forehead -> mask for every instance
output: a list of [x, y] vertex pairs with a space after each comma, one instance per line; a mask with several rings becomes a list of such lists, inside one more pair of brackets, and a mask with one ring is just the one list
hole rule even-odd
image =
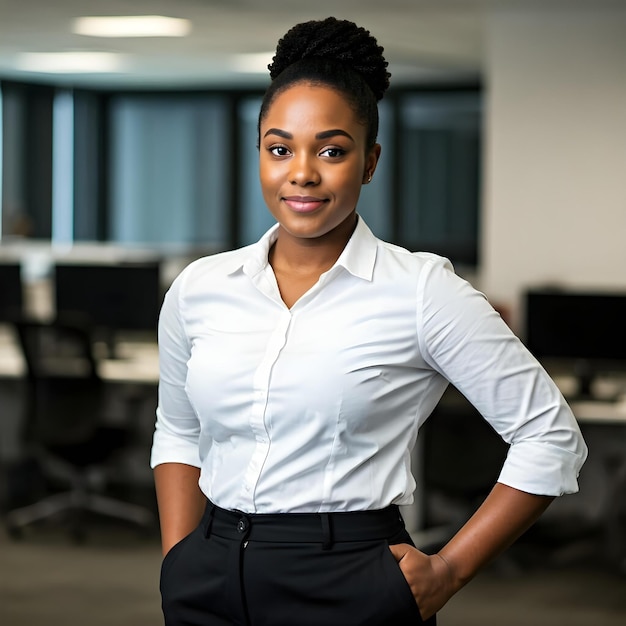
[[328, 86], [306, 83], [297, 83], [280, 92], [273, 100], [261, 125], [263, 127], [277, 127], [287, 130], [311, 128], [348, 128], [363, 127], [346, 97], [339, 91]]

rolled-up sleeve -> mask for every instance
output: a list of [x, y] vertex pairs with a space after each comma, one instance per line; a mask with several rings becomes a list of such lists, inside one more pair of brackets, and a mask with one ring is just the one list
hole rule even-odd
[[180, 294], [184, 279], [184, 274], [175, 280], [165, 296], [159, 319], [158, 337], [159, 347], [159, 378], [158, 407], [156, 413], [156, 424], [153, 440], [150, 463], [152, 468], [165, 462], [177, 462], [200, 467], [199, 447], [200, 427], [199, 421], [186, 393], [187, 365], [190, 355], [190, 343], [186, 334], [181, 312], [181, 299]]
[[578, 491], [578, 476], [587, 455], [587, 448], [574, 415], [556, 385], [541, 365], [513, 333], [481, 293], [455, 274], [449, 262], [434, 259], [422, 277], [418, 325], [421, 348], [429, 364], [459, 389], [510, 446], [498, 481], [520, 490], [539, 495], [557, 496]]

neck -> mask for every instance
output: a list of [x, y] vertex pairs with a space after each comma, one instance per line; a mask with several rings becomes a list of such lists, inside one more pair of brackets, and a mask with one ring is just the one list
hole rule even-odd
[[320, 274], [332, 267], [341, 254], [355, 229], [357, 220], [356, 214], [353, 219], [347, 220], [322, 237], [306, 239], [293, 237], [279, 226], [278, 238], [270, 250], [269, 260], [274, 270], [279, 270], [302, 274]]

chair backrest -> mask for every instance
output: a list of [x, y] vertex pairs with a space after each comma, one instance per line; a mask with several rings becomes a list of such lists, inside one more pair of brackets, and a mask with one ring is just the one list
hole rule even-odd
[[0, 321], [12, 321], [22, 316], [24, 307], [23, 289], [21, 277], [21, 265], [17, 262], [0, 262]]
[[68, 378], [87, 379], [98, 378], [97, 364], [94, 354], [91, 331], [87, 326], [77, 323], [59, 320], [48, 322], [22, 319], [14, 322], [19, 342], [26, 365], [28, 378], [32, 380], [48, 378]]
[[14, 324], [26, 367], [26, 404], [25, 439], [43, 443], [78, 442], [90, 435], [97, 421], [96, 417], [101, 409], [102, 383], [98, 375], [97, 364], [94, 354], [90, 330], [80, 324], [59, 321], [49, 322], [18, 320]]

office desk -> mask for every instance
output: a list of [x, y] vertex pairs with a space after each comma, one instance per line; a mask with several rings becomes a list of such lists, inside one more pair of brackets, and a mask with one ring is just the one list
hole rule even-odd
[[578, 422], [582, 425], [586, 424], [597, 425], [605, 424], [609, 425], [613, 424], [626, 426], [626, 395], [615, 402], [593, 401], [576, 402], [576, 401], [569, 403]]
[[0, 325], [0, 378], [16, 378], [21, 377], [25, 374], [25, 369], [23, 359], [15, 338], [10, 328], [5, 325]]
[[[100, 376], [107, 382], [154, 385], [158, 383], [159, 372], [158, 367], [158, 348], [156, 342], [139, 340], [122, 340], [116, 344], [116, 358], [98, 358], [98, 368]], [[10, 379], [23, 377], [25, 373], [25, 366], [19, 345], [10, 327], [3, 324], [0, 328], [0, 378]]]
[[158, 347], [156, 342], [127, 340], [117, 342], [116, 349], [116, 358], [103, 358], [99, 360], [99, 374], [105, 380], [113, 382], [125, 382], [154, 385], [158, 384], [159, 374]]

